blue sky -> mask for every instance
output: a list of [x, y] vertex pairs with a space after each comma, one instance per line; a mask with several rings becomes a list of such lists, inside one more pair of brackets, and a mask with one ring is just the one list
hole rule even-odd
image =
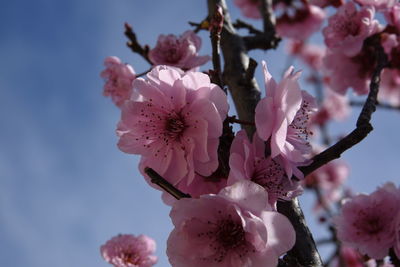
[[[168, 218], [169, 208], [162, 204], [159, 192], [149, 187], [137, 171], [138, 157], [121, 153], [116, 146], [115, 126], [119, 118], [119, 112], [108, 99], [101, 97], [103, 82], [99, 77], [104, 58], [110, 55], [118, 56], [133, 66], [138, 73], [147, 69], [147, 64], [124, 46], [123, 25], [125, 21], [133, 25], [142, 43], [154, 45], [159, 34], [175, 33], [179, 34], [188, 29], [187, 20], [200, 21], [206, 15], [206, 1], [192, 1], [176, 0], [170, 1], [108, 0], [86, 1], [73, 0], [65, 1], [48, 0], [26, 1], [18, 0], [4, 1], [0, 2], [0, 59], [0, 124], [0, 225], [0, 262], [5, 266], [56, 267], [85, 266], [108, 266], [100, 257], [99, 246], [112, 236], [119, 233], [146, 234], [156, 239], [158, 246], [159, 266], [169, 266], [165, 253], [165, 243], [172, 226]], [[375, 130], [365, 142], [345, 154], [352, 167], [350, 183], [356, 191], [370, 192], [378, 185], [388, 180], [399, 182], [399, 113], [379, 111], [374, 118]], [[258, 52], [251, 54], [258, 60], [267, 59], [274, 75], [280, 75], [285, 61], [279, 51], [270, 53]], [[337, 133], [350, 131], [355, 123], [353, 117], [347, 124], [334, 126]], [[204, 54], [210, 51], [206, 32], [202, 33]], [[233, 16], [238, 17], [238, 12], [231, 5]], [[262, 82], [259, 69], [256, 76]]]

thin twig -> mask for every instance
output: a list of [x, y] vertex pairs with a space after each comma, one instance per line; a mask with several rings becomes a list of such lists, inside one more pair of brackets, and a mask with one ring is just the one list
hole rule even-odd
[[197, 33], [202, 30], [208, 30], [208, 25], [209, 23], [207, 19], [206, 19], [201, 22], [202, 23], [197, 23], [189, 21], [188, 24], [191, 26], [195, 27], [194, 32]]
[[253, 58], [250, 58], [249, 64], [245, 74], [245, 78], [250, 84], [254, 77], [256, 68], [258, 64]]
[[246, 125], [255, 126], [255, 124], [256, 123], [247, 121], [236, 119], [236, 116], [230, 116], [226, 118], [229, 123], [237, 123], [242, 125]]
[[234, 24], [233, 22], [233, 26], [238, 29], [247, 29], [250, 34], [263, 34], [263, 32], [255, 28], [253, 25], [239, 19], [238, 18]]
[[149, 48], [147, 45], [145, 46], [144, 47], [139, 44], [137, 40], [136, 35], [133, 31], [132, 26], [127, 23], [124, 24], [125, 30], [124, 34], [129, 40], [127, 43], [127, 45], [132, 51], [133, 52], [138, 54], [144, 58], [150, 65], [153, 65], [148, 56]]
[[151, 68], [149, 68], [149, 69], [141, 73], [137, 74], [136, 75], [135, 77], [137, 78], [145, 75], [153, 69]]
[[317, 198], [317, 200], [321, 205], [322, 207], [330, 218], [331, 217], [333, 216], [333, 213], [329, 205], [325, 199], [324, 199], [321, 191], [318, 185], [314, 187], [313, 188]]
[[151, 168], [147, 167], [145, 167], [144, 172], [151, 178], [151, 182], [158, 185], [159, 186], [168, 193], [178, 200], [182, 198], [190, 198], [192, 197], [188, 194], [182, 192], [170, 183], [155, 171]]
[[[383, 103], [379, 103], [379, 101], [376, 105], [376, 107], [383, 109], [392, 110], [396, 110], [400, 111], [400, 105], [398, 106], [394, 106], [389, 104]], [[361, 107], [364, 105], [364, 102], [352, 101], [351, 100], [349, 104], [352, 106]]]
[[273, 11], [273, 0], [260, 0], [261, 2], [260, 10], [263, 20], [263, 32], [258, 34], [253, 35], [244, 37], [243, 39], [245, 43], [247, 50], [259, 49], [266, 50], [271, 49], [275, 49], [278, 45], [281, 39], [276, 33], [275, 26], [276, 23], [275, 18]]

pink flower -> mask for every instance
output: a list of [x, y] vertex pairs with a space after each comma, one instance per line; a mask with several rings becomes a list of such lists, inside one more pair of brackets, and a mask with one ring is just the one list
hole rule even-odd
[[340, 260], [346, 265], [343, 266], [352, 267], [365, 267], [364, 262], [361, 255], [354, 249], [350, 247], [345, 246], [341, 246], [339, 255], [340, 259], [337, 256], [333, 261], [332, 264], [329, 265], [329, 267], [341, 267], [341, 264], [340, 266], [341, 261]]
[[346, 94], [348, 88], [352, 87], [356, 93], [360, 95], [367, 94], [369, 91], [370, 78], [374, 67], [376, 63], [374, 58], [370, 58], [367, 54], [362, 53], [355, 57], [351, 58], [340, 52], [333, 52], [328, 50], [324, 60], [325, 74], [327, 78], [326, 82], [333, 91], [342, 95]]
[[322, 66], [322, 60], [325, 54], [325, 49], [321, 46], [312, 44], [308, 44], [301, 41], [292, 41], [288, 43], [288, 47], [289, 53], [290, 53], [296, 56], [309, 66], [311, 68], [316, 70], [320, 70]]
[[154, 254], [156, 248], [156, 244], [154, 240], [144, 235], [140, 235], [136, 237], [133, 235], [125, 234], [120, 234], [107, 241], [100, 249], [103, 257], [107, 262], [117, 267], [148, 267], [152, 266], [157, 263], [157, 258]]
[[357, 55], [361, 50], [365, 39], [381, 30], [381, 28], [378, 21], [374, 19], [375, 9], [372, 7], [364, 7], [359, 11], [357, 11], [355, 4], [350, 1], [345, 4], [338, 9], [336, 14], [335, 14], [328, 19], [329, 23], [328, 26], [323, 29], [323, 33], [325, 38], [325, 43], [328, 47], [336, 52], [344, 53], [346, 56], [351, 57]]
[[378, 98], [379, 101], [386, 102], [394, 106], [400, 106], [400, 70], [396, 69], [384, 69], [381, 75], [381, 80]]
[[394, 6], [396, 2], [396, 0], [353, 0], [357, 3], [364, 6], [372, 6], [376, 8], [378, 10], [385, 10]]
[[277, 199], [284, 200], [289, 200], [301, 194], [302, 190], [298, 182], [292, 181], [287, 177], [279, 156], [273, 159], [270, 157], [265, 157], [265, 144], [255, 133], [253, 137], [253, 143], [250, 143], [244, 130], [240, 130], [237, 134], [231, 146], [230, 157], [230, 172], [228, 180], [228, 185], [234, 184], [236, 182], [244, 179], [249, 180], [258, 184], [265, 188], [268, 193], [269, 201], [270, 206], [276, 206]]
[[258, 266], [273, 267], [277, 266], [279, 256], [291, 249], [295, 242], [295, 232], [292, 225], [286, 217], [274, 211], [268, 203], [268, 194], [262, 187], [249, 181], [244, 180], [224, 189], [217, 195], [203, 195], [199, 199], [187, 198], [177, 201], [173, 206], [170, 216], [175, 227], [169, 237], [167, 244], [167, 255], [172, 266], [177, 267], [229, 267]]
[[315, 209], [317, 210], [325, 205], [329, 205], [341, 199], [342, 186], [349, 175], [349, 167], [344, 161], [340, 160], [334, 160], [319, 168], [306, 177], [305, 181], [305, 185], [309, 187], [318, 187], [321, 191], [321, 197], [324, 203], [316, 203]]
[[241, 11], [243, 16], [254, 19], [260, 19], [261, 17], [260, 11], [259, 9], [261, 5], [261, 2], [258, 0], [235, 0], [234, 3]]
[[106, 80], [104, 87], [103, 96], [110, 96], [115, 104], [119, 107], [121, 107], [123, 103], [131, 97], [132, 93], [132, 83], [135, 78], [135, 73], [133, 69], [130, 65], [122, 63], [120, 59], [116, 57], [107, 57], [104, 62], [106, 69], [101, 72], [101, 77]]
[[388, 183], [381, 187], [370, 195], [361, 194], [356, 196], [344, 203], [341, 213], [334, 220], [337, 230], [337, 236], [344, 244], [358, 249], [361, 254], [366, 254], [370, 257], [376, 259], [381, 259], [388, 255], [389, 248], [393, 247], [395, 240], [395, 235], [393, 221], [393, 217], [397, 215], [399, 211], [400, 189], [397, 189], [393, 183]]
[[381, 36], [381, 43], [383, 48], [385, 52], [389, 57], [390, 60], [393, 60], [392, 55], [392, 50], [396, 49], [399, 45], [399, 41], [397, 35], [395, 34], [391, 34], [383, 33]]
[[386, 19], [389, 24], [395, 26], [399, 32], [400, 30], [400, 3], [397, 3], [394, 5], [389, 9], [384, 12], [385, 16]]
[[338, 121], [343, 120], [349, 116], [350, 112], [350, 108], [347, 97], [339, 94], [329, 89], [325, 90], [325, 96], [323, 101], [319, 109], [312, 118], [312, 122], [317, 124], [322, 125], [326, 123], [332, 119]]
[[127, 153], [143, 155], [142, 164], [152, 168], [174, 185], [180, 182], [184, 177], [188, 185], [193, 181], [195, 172], [204, 176], [209, 176], [218, 166], [217, 149], [219, 142], [219, 137], [222, 133], [222, 122], [226, 116], [228, 109], [226, 94], [216, 85], [211, 83], [208, 76], [200, 72], [188, 72], [184, 74], [176, 68], [165, 66], [156, 66], [147, 76], [147, 81], [141, 78], [135, 79], [134, 86], [140, 96], [135, 100], [128, 100], [122, 108], [121, 120], [118, 126], [117, 132], [120, 137], [118, 145], [121, 150]]
[[157, 43], [156, 47], [150, 50], [148, 55], [151, 61], [155, 65], [165, 65], [174, 66], [180, 68], [184, 70], [189, 70], [197, 67], [206, 63], [211, 58], [208, 56], [199, 56], [198, 52], [201, 46], [201, 39], [192, 31], [185, 31], [179, 38], [172, 34], [168, 35], [160, 35]]
[[280, 36], [285, 37], [291, 38], [299, 40], [304, 40], [310, 37], [313, 33], [319, 29], [325, 17], [325, 13], [320, 7], [313, 5], [308, 5], [308, 4], [303, 7], [299, 8], [295, 8], [293, 16], [288, 10], [293, 8], [288, 7], [284, 14], [277, 19], [277, 23], [276, 28], [277, 32]]
[[274, 158], [280, 155], [288, 178], [294, 174], [299, 178], [303, 178], [303, 174], [298, 170], [297, 166], [306, 165], [310, 163], [305, 156], [311, 152], [311, 146], [308, 140], [310, 133], [307, 129], [309, 119], [311, 114], [316, 111], [316, 105], [313, 97], [300, 89], [297, 81], [301, 72], [293, 73], [293, 67], [290, 67], [286, 72], [281, 82], [277, 84], [268, 71], [265, 62], [263, 62], [264, 66], [265, 88], [266, 86], [266, 97], [262, 99], [258, 104], [255, 111], [255, 121], [259, 137], [265, 141], [270, 139], [271, 151], [271, 157]]

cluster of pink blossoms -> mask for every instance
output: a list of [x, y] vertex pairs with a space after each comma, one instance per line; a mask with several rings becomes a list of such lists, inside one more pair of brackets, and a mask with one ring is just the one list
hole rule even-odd
[[[264, 63], [264, 70], [267, 92], [267, 96], [261, 100], [256, 109], [256, 120], [257, 131], [251, 143], [244, 131], [239, 132], [232, 143], [229, 163], [231, 170], [228, 177], [214, 181], [207, 179], [219, 166], [217, 150], [222, 130], [222, 123], [227, 115], [228, 109], [226, 94], [203, 73], [190, 71], [184, 72], [176, 68], [165, 66], [156, 66], [147, 75], [147, 79], [140, 78], [134, 79], [131, 96], [121, 107], [121, 120], [118, 125], [117, 132], [120, 138], [118, 145], [123, 152], [141, 155], [140, 170], [150, 166], [177, 188], [190, 194], [195, 198], [173, 201], [164, 195], [165, 202], [173, 206], [171, 217], [176, 228], [171, 234], [168, 243], [168, 255], [173, 266], [202, 266], [206, 263], [221, 266], [241, 266], [245, 265], [258, 266], [261, 262], [267, 266], [276, 266], [279, 257], [293, 246], [295, 238], [294, 230], [287, 218], [276, 212], [276, 201], [281, 200], [288, 200], [302, 193], [299, 183], [291, 180], [293, 174], [302, 179], [302, 174], [296, 167], [309, 164], [307, 156], [311, 150], [307, 127], [310, 116], [315, 110], [314, 99], [304, 91], [300, 90], [297, 80], [301, 73], [293, 73], [293, 67], [287, 71], [282, 81], [278, 84], [273, 80]], [[194, 248], [205, 252], [188, 257], [188, 252]], [[265, 154], [266, 149], [271, 151], [270, 155]], [[268, 139], [270, 148], [265, 146]]]
[[330, 77], [328, 83], [333, 90], [343, 95], [350, 86], [359, 94], [366, 94], [369, 90], [370, 77], [375, 64], [375, 58], [371, 58], [372, 55], [366, 46], [363, 47], [364, 41], [369, 37], [379, 32], [382, 28], [377, 19], [374, 19], [375, 13], [374, 7], [370, 6], [361, 7], [358, 11], [356, 4], [350, 1], [338, 8], [337, 13], [328, 19], [328, 26], [323, 29], [326, 44], [328, 48], [324, 63], [326, 70], [326, 76]]
[[308, 157], [311, 152], [311, 146], [309, 141], [309, 137], [311, 133], [308, 128], [311, 115], [316, 111], [316, 104], [314, 98], [305, 91], [301, 90], [297, 81], [301, 72], [293, 73], [293, 67], [289, 68], [285, 73], [282, 81], [278, 85], [268, 71], [265, 63], [263, 61], [266, 92], [266, 97], [260, 100], [255, 111], [255, 119], [258, 135], [262, 140], [270, 142], [271, 159], [279, 156], [281, 160], [283, 168], [289, 178], [293, 175], [303, 179], [303, 174], [297, 167], [310, 164]]
[[[350, 1], [345, 4], [338, 9], [336, 14], [329, 18], [327, 27], [323, 29], [326, 44], [328, 48], [327, 54], [324, 60], [325, 74], [330, 79], [327, 79], [328, 84], [332, 89], [341, 94], [345, 94], [348, 88], [352, 87], [357, 94], [365, 94], [369, 92], [370, 77], [376, 65], [377, 60], [374, 47], [367, 40], [374, 35], [379, 34], [382, 45], [391, 62], [390, 69], [386, 69], [382, 75], [382, 84], [379, 96], [380, 100], [386, 101], [392, 104], [397, 104], [400, 93], [400, 88], [397, 83], [399, 64], [398, 65], [400, 23], [399, 25], [400, 4], [390, 0], [378, 1], [380, 0], [356, 0], [355, 2], [362, 6], [358, 7], [354, 2]], [[383, 13], [389, 25], [385, 28], [379, 24], [378, 20], [374, 19], [376, 10]]]
[[[325, 12], [317, 5], [304, 1], [281, 1], [274, 5], [274, 10], [282, 14], [277, 19], [276, 30], [279, 36], [299, 40], [305, 40], [320, 28], [325, 17]], [[244, 16], [253, 19], [261, 19], [262, 17], [260, 11], [261, 1], [257, 0], [235, 0], [235, 4], [241, 11]]]
[[398, 204], [400, 203], [400, 189], [396, 187], [393, 183], [387, 183], [369, 195], [360, 194], [346, 200], [342, 207], [341, 214], [334, 218], [334, 222], [336, 226], [338, 238], [347, 246], [357, 249], [363, 255], [367, 255], [374, 259], [382, 259], [388, 255], [390, 248], [393, 248], [397, 256], [400, 257], [400, 208]]
[[130, 65], [122, 63], [120, 59], [116, 57], [107, 57], [104, 62], [106, 69], [101, 72], [101, 77], [106, 80], [104, 87], [103, 95], [107, 97], [111, 97], [112, 101], [119, 107], [121, 107], [125, 101], [131, 97], [133, 91], [132, 88], [132, 83], [135, 78], [135, 73], [133, 69]]
[[192, 31], [185, 31], [179, 38], [172, 34], [168, 35], [160, 35], [157, 43], [156, 47], [150, 50], [148, 55], [151, 61], [155, 65], [165, 65], [174, 66], [180, 68], [184, 70], [188, 70], [193, 69], [199, 66], [204, 64], [211, 59], [209, 56], [199, 56], [198, 53], [201, 47], [201, 39]]
[[154, 240], [144, 235], [141, 235], [137, 237], [127, 234], [120, 234], [107, 241], [104, 245], [101, 246], [100, 250], [103, 257], [106, 261], [116, 267], [150, 267], [157, 263], [157, 257], [153, 255], [156, 248], [156, 244]]

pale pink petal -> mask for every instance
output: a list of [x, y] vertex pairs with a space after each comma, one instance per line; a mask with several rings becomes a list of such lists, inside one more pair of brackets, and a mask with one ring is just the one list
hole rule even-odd
[[264, 77], [265, 84], [266, 96], [271, 96], [275, 95], [275, 92], [277, 85], [275, 81], [272, 77], [272, 76], [268, 70], [266, 61], [262, 61]]
[[236, 183], [232, 185], [221, 190], [220, 195], [236, 203], [241, 207], [254, 213], [258, 210], [263, 210], [270, 205], [267, 205], [268, 201], [268, 194], [263, 187], [257, 184], [247, 180], [243, 180], [239, 183]]
[[256, 107], [255, 112], [255, 120], [257, 127], [257, 132], [260, 138], [264, 140], [268, 140], [272, 133], [275, 122], [275, 120], [273, 98], [269, 97], [260, 100]]
[[294, 246], [296, 238], [296, 234], [289, 220], [283, 215], [276, 212], [265, 211], [260, 215], [266, 223], [268, 231], [268, 245], [272, 247], [276, 252], [279, 255], [289, 250]]
[[285, 119], [285, 114], [281, 109], [277, 109], [276, 111], [275, 118], [275, 123], [273, 131], [273, 135], [271, 138], [271, 157], [275, 157], [283, 151], [286, 141], [288, 123]]

